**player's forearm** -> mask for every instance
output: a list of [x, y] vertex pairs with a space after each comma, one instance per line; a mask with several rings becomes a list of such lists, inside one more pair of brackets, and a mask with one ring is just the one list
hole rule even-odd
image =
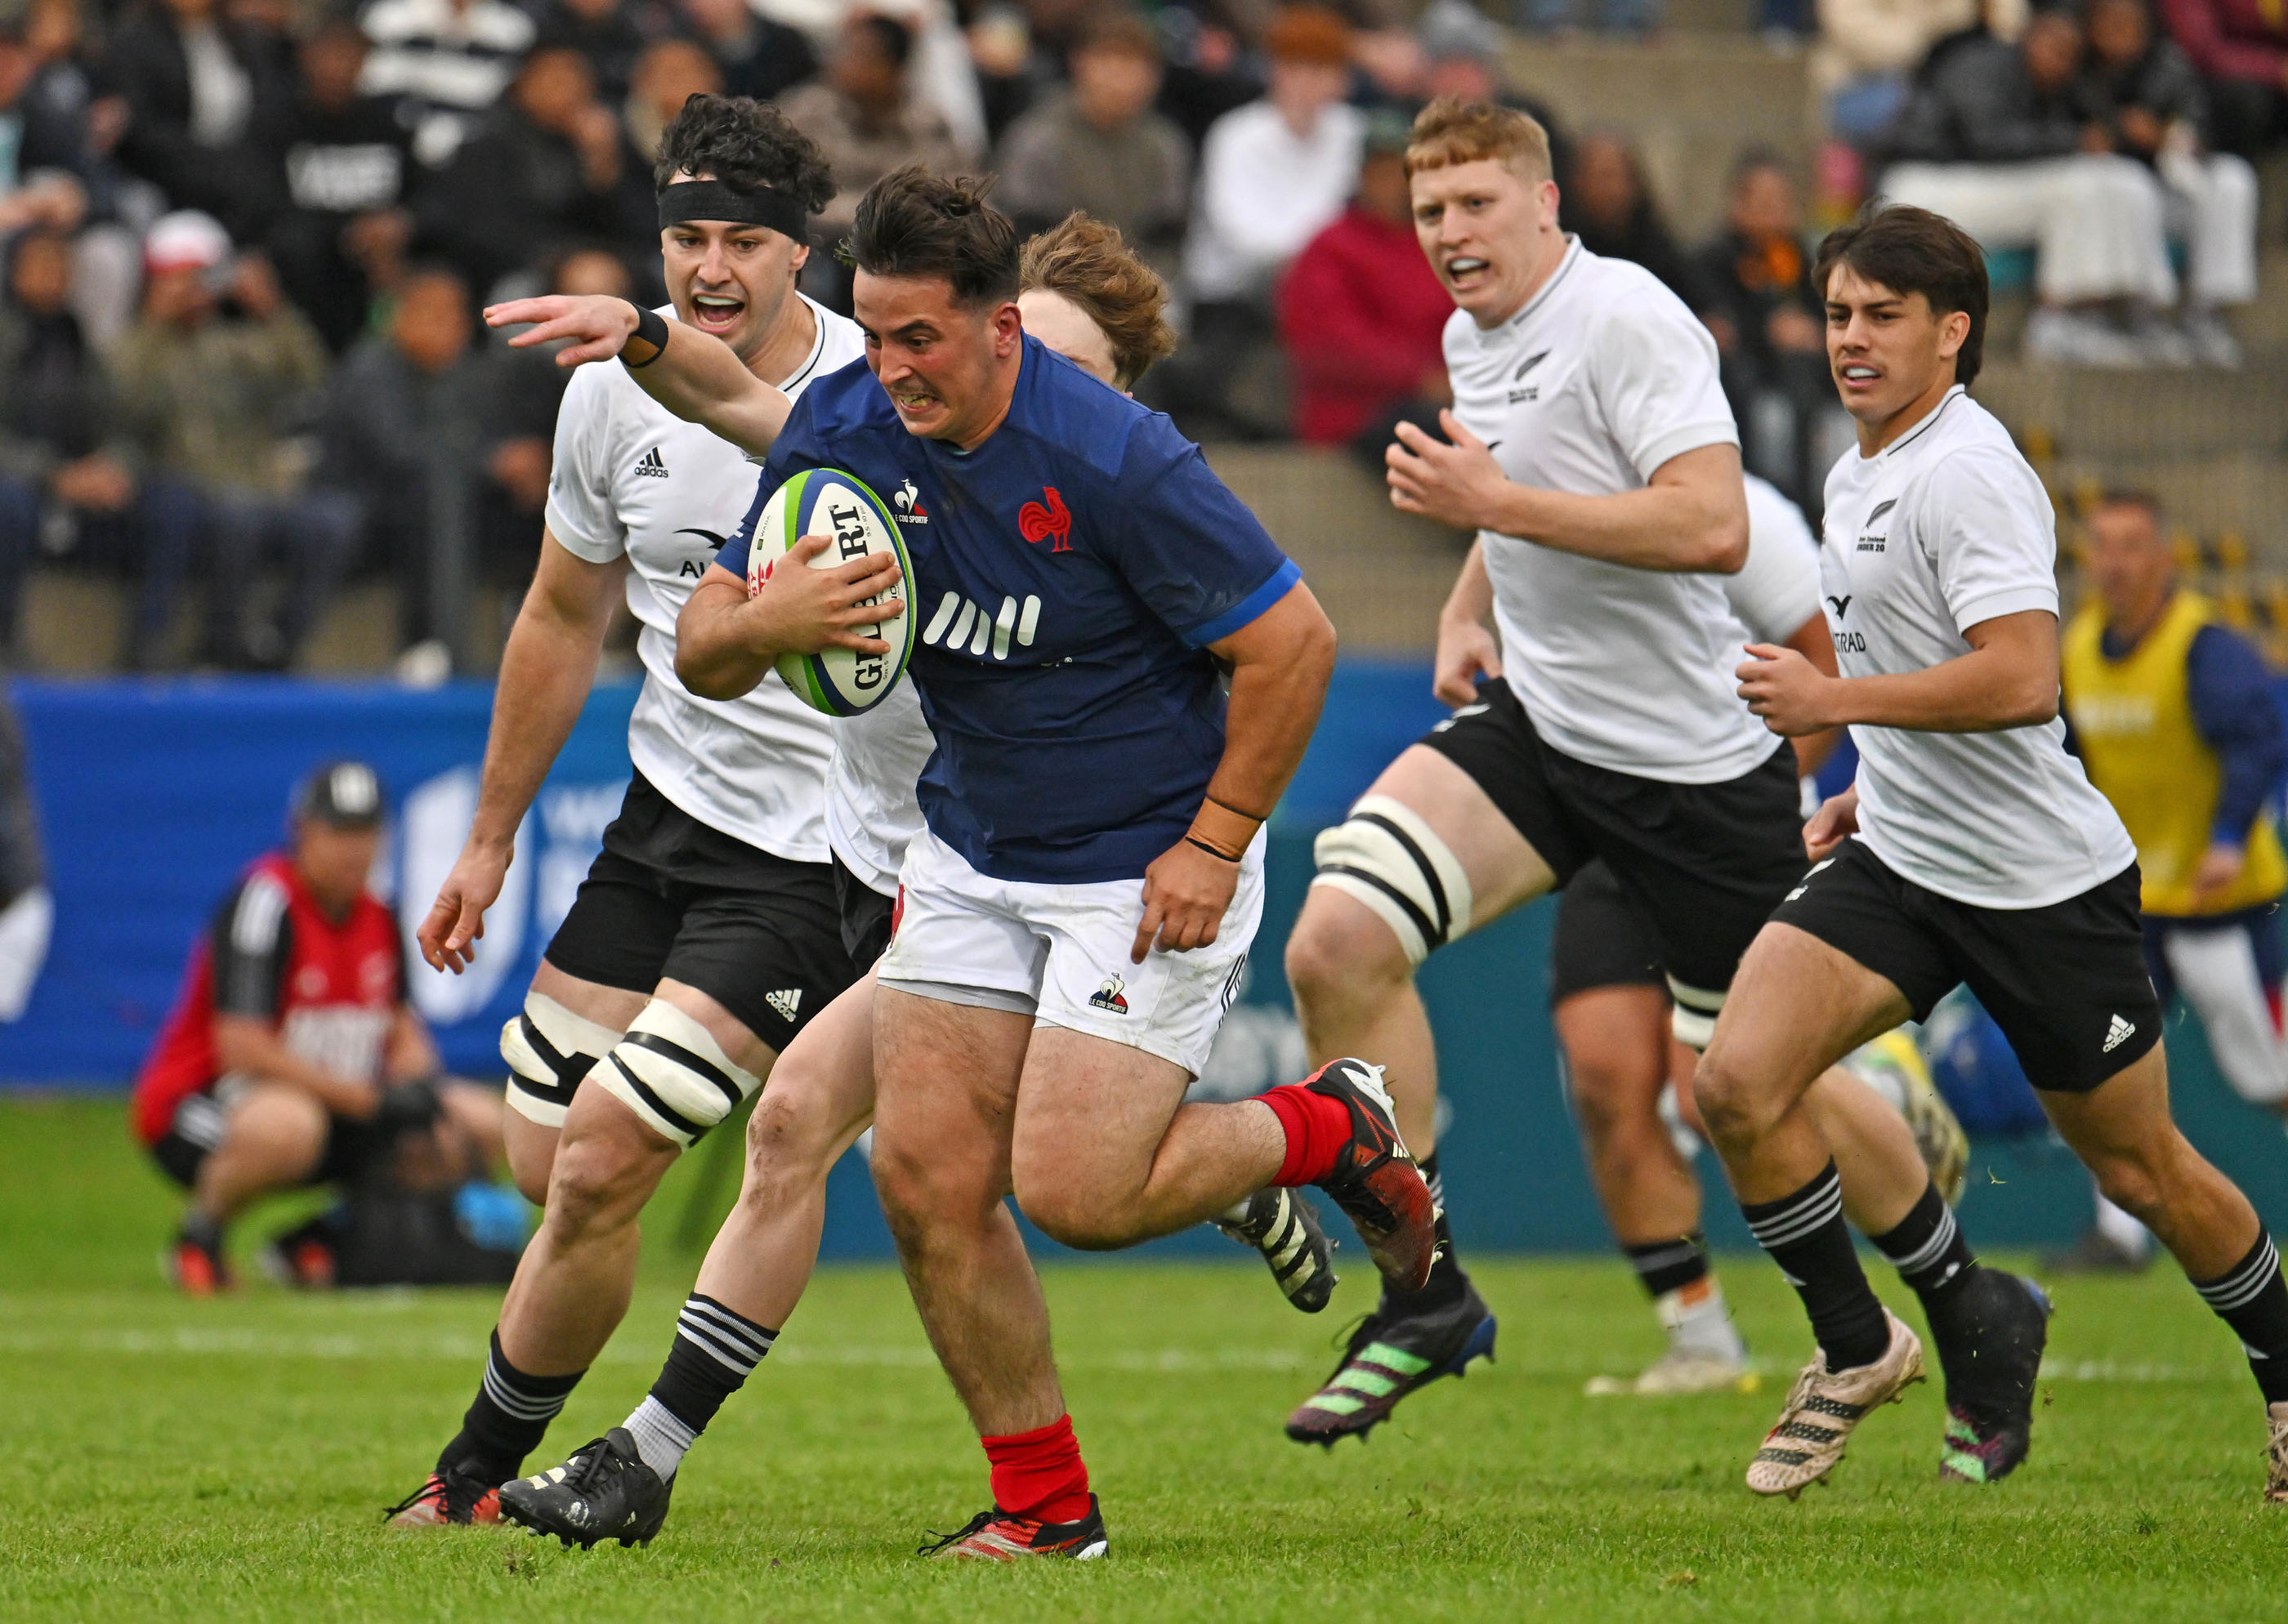
[[678, 621], [676, 670], [687, 691], [704, 700], [727, 701], [743, 697], [770, 673], [779, 652], [760, 641], [751, 602], [743, 588], [732, 583], [726, 578], [703, 579], [686, 603]]
[[663, 408], [681, 419], [695, 423], [753, 455], [767, 454], [791, 409], [788, 397], [751, 373], [727, 345], [711, 336], [679, 323], [670, 325], [668, 345], [650, 361], [628, 368], [630, 376]]
[[1334, 661], [1337, 640], [1331, 626], [1304, 588], [1296, 588], [1303, 595], [1285, 617], [1293, 623], [1280, 628], [1278, 638], [1235, 661], [1231, 674], [1224, 753], [1206, 791], [1209, 801], [1259, 820], [1267, 818], [1299, 765], [1320, 715]]
[[330, 1109], [355, 1106], [361, 1089], [288, 1049], [265, 1020], [250, 1016], [218, 1016], [214, 1026], [216, 1058], [225, 1073], [237, 1073], [291, 1087], [310, 1094]]
[[1482, 539], [1475, 539], [1441, 614], [1442, 622], [1450, 625], [1490, 625], [1494, 609], [1494, 597], [1483, 554]]
[[1484, 528], [1560, 551], [1631, 567], [1659, 572], [1733, 574], [1745, 562], [1747, 541], [1744, 496], [1728, 503], [1712, 492], [1681, 485], [1651, 485], [1619, 495], [1587, 495], [1512, 484], [1505, 485], [1491, 503]]
[[[1803, 623], [1784, 645], [1801, 654], [1825, 676], [1838, 677], [1839, 668], [1824, 615], [1815, 614]], [[1839, 725], [1793, 740], [1799, 772], [1806, 775], [1815, 774], [1840, 742], [1842, 732]]]
[[2054, 666], [2046, 677], [2038, 661], [2014, 657], [2014, 651], [1982, 648], [1918, 672], [1840, 678], [1832, 685], [1827, 719], [1831, 725], [1857, 724], [1934, 733], [1979, 733], [2043, 725], [2056, 716], [2059, 702]]
[[512, 628], [503, 654], [480, 786], [479, 802], [469, 838], [472, 843], [512, 849], [515, 835], [593, 687], [604, 629], [565, 618], [548, 606], [536, 582]]

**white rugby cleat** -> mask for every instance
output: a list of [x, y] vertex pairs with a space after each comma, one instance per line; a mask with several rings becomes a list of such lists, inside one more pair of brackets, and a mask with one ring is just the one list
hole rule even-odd
[[1823, 1351], [1804, 1368], [1791, 1390], [1781, 1415], [1747, 1469], [1746, 1482], [1752, 1491], [1763, 1495], [1784, 1494], [1792, 1501], [1809, 1483], [1823, 1481], [1843, 1457], [1849, 1435], [1861, 1419], [1877, 1406], [1899, 1401], [1906, 1387], [1925, 1379], [1922, 1348], [1914, 1333], [1887, 1309], [1884, 1314], [1892, 1339], [1883, 1356], [1871, 1364], [1833, 1374], [1828, 1370]]

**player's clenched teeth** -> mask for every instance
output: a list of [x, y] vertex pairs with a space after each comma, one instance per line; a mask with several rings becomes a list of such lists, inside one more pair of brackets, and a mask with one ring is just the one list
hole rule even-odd
[[1461, 256], [1445, 261], [1445, 268], [1450, 278], [1458, 280], [1489, 269], [1490, 262], [1481, 257]]

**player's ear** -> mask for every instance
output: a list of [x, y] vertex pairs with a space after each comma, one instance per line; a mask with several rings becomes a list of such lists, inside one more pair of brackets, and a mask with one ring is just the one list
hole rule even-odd
[[994, 352], [997, 359], [1005, 359], [1016, 353], [1021, 343], [1023, 332], [1020, 306], [1013, 300], [996, 307], [988, 319], [994, 338]]

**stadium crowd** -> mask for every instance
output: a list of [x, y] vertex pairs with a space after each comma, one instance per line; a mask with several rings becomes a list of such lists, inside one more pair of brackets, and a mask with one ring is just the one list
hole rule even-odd
[[[0, 653], [17, 649], [22, 579], [34, 561], [75, 562], [126, 574], [134, 603], [115, 658], [123, 667], [287, 668], [348, 573], [383, 571], [399, 589], [401, 669], [417, 680], [451, 669], [473, 581], [514, 587], [529, 575], [550, 471], [549, 429], [566, 376], [545, 355], [486, 342], [477, 305], [546, 289], [662, 298], [650, 163], [662, 129], [695, 91], [772, 98], [826, 153], [840, 189], [817, 234], [838, 240], [864, 187], [902, 163], [999, 174], [998, 202], [1031, 230], [1079, 208], [1119, 226], [1176, 288], [1191, 341], [1145, 392], [1194, 435], [1351, 446], [1375, 466], [1395, 421], [1429, 423], [1450, 397], [1437, 340], [1447, 306], [1413, 242], [1400, 163], [1407, 118], [1434, 95], [1507, 99], [1551, 125], [1568, 226], [1597, 252], [1648, 266], [1713, 329], [1751, 465], [1814, 507], [1835, 409], [1822, 361], [1798, 163], [1777, 152], [1739, 155], [1720, 231], [1704, 244], [1678, 241], [1625, 135], [1598, 129], [1574, 142], [1505, 78], [1505, 30], [1465, 0], [1438, 0], [1411, 21], [1386, 0], [1348, 0], [1347, 8], [1196, 0], [1142, 11], [1064, 0], [886, 0], [879, 9], [695, 0], [377, 0], [356, 12], [277, 0], [17, 0], [0, 19]], [[2088, 365], [2236, 364], [2238, 346], [2218, 313], [2255, 295], [2257, 158], [2288, 132], [2288, 24], [2244, 0], [2103, 0], [2024, 10], [2015, 0], [1825, 0], [1815, 19], [1777, 0], [1760, 13], [1767, 30], [1817, 34], [1813, 66], [1836, 139], [1819, 169], [1962, 218], [1991, 249], [2034, 249], [2033, 354]], [[1521, 28], [1649, 32], [1657, 5], [1520, 0]], [[846, 310], [848, 270], [817, 253], [805, 290]], [[179, 605], [196, 582], [203, 613], [195, 646], [179, 647]], [[287, 586], [269, 610], [250, 583], [274, 568]]]

